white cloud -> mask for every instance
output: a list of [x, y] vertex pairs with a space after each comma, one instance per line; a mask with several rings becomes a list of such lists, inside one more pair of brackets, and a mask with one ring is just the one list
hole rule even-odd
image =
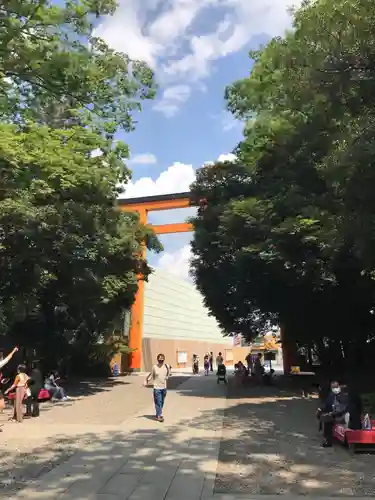
[[[190, 82], [199, 82], [209, 75], [212, 62], [236, 52], [246, 46], [255, 36], [266, 36], [271, 37], [283, 34], [286, 28], [290, 26], [289, 6], [300, 6], [302, 0], [119, 0], [119, 8], [113, 16], [105, 18], [95, 31], [95, 35], [103, 38], [112, 48], [126, 53], [132, 58], [146, 61], [156, 72], [159, 79], [166, 85], [179, 86]], [[176, 101], [165, 108], [168, 117], [175, 113], [175, 109], [185, 101]], [[213, 21], [219, 17], [223, 20], [219, 22]]]
[[[143, 177], [133, 182], [131, 181], [125, 186], [125, 190], [121, 196], [127, 198], [157, 195], [173, 193], [187, 192], [195, 179], [195, 170], [192, 164], [187, 164], [175, 162], [164, 171], [154, 180], [150, 177]], [[230, 161], [235, 162], [236, 156], [232, 153], [223, 153], [215, 160], [221, 162]], [[211, 161], [208, 161], [203, 164], [208, 165], [215, 163]]]
[[166, 271], [169, 273], [184, 279], [189, 279], [189, 269], [191, 257], [191, 252], [190, 245], [186, 245], [181, 248], [173, 252], [164, 252], [157, 263], [157, 267]]
[[[237, 158], [233, 153], [223, 153], [221, 154], [220, 154], [216, 161], [217, 162], [235, 162]], [[211, 166], [215, 164], [215, 162], [211, 160], [210, 160], [203, 163], [203, 166]]]
[[145, 165], [157, 164], [157, 159], [155, 155], [151, 153], [142, 153], [144, 154], [140, 154], [136, 155], [129, 160], [128, 163], [132, 164]]
[[[143, 177], [134, 182], [130, 182], [126, 187], [126, 191], [122, 196], [126, 198], [140, 197], [172, 193], [185, 192], [189, 191], [191, 185], [195, 179], [195, 169], [192, 165], [176, 162], [165, 170], [154, 180], [150, 177]], [[161, 268], [184, 279], [189, 279], [189, 264], [191, 256], [190, 245], [185, 244], [180, 248], [171, 252], [164, 252], [158, 261], [156, 267]], [[236, 156], [232, 153], [222, 153], [217, 159], [217, 161], [236, 161]], [[156, 220], [149, 221], [153, 224], [158, 223], [165, 223], [168, 218], [167, 214], [163, 212], [162, 220]], [[171, 212], [172, 219], [167, 221], [171, 223], [175, 222], [173, 212]], [[215, 162], [204, 162], [206, 166]], [[196, 209], [193, 209], [189, 215], [193, 215]], [[180, 221], [180, 216], [176, 218]], [[192, 209], [185, 209], [190, 211]]]
[[154, 180], [150, 177], [144, 177], [134, 182], [130, 182], [126, 185], [124, 195], [127, 198], [157, 195], [172, 193], [185, 192], [189, 191], [190, 185], [195, 179], [195, 171], [192, 165], [176, 162], [166, 170], [162, 172], [156, 180]]
[[235, 162], [237, 158], [233, 153], [224, 153], [220, 155], [219, 156], [217, 160], [219, 162]]
[[164, 91], [161, 99], [154, 105], [153, 109], [157, 111], [161, 112], [168, 118], [174, 116], [178, 111], [181, 105], [186, 102], [189, 98], [191, 93], [191, 88], [187, 85], [178, 85], [169, 87]]

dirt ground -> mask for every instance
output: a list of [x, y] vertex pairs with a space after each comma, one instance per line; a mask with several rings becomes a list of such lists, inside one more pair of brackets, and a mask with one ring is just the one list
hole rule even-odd
[[318, 433], [315, 411], [318, 405], [318, 398], [303, 399], [292, 394], [273, 388], [240, 387], [232, 382], [228, 389], [228, 394], [215, 488], [215, 493], [232, 493], [290, 495], [338, 496], [342, 497], [375, 496], [375, 455], [350, 455], [348, 451], [339, 445], [331, 449], [321, 449], [321, 437]]
[[[20, 424], [7, 421], [13, 410], [9, 407], [0, 416], [0, 425], [4, 431], [0, 433], [0, 499], [8, 498], [11, 493], [21, 489], [53, 468], [67, 460], [78, 450], [84, 448], [85, 442], [89, 433], [94, 434], [112, 426], [116, 426], [149, 405], [151, 397], [150, 390], [143, 387], [143, 377], [132, 376], [104, 381], [88, 381], [73, 385], [68, 392], [74, 399], [66, 403], [42, 403], [40, 418], [27, 420]], [[187, 377], [176, 375], [169, 380], [169, 389], [174, 391]]]

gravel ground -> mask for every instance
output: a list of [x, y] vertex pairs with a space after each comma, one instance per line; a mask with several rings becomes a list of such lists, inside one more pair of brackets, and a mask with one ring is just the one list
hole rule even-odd
[[331, 449], [321, 449], [321, 437], [318, 433], [315, 412], [318, 404], [317, 399], [311, 398], [307, 400], [279, 391], [275, 388], [237, 387], [233, 380], [228, 389], [227, 408], [225, 414], [215, 489], [216, 493], [232, 493], [290, 495], [338, 496], [342, 497], [375, 496], [375, 455], [359, 455], [351, 456], [346, 449], [338, 445]]
[[[115, 426], [150, 405], [151, 392], [143, 387], [143, 377], [133, 376], [106, 381], [94, 381], [81, 383], [68, 391], [74, 398], [70, 402], [57, 404], [45, 403], [41, 405], [41, 416], [37, 419], [25, 420], [21, 425], [7, 421], [12, 412], [10, 408], [0, 415], [0, 423], [3, 431], [0, 435], [0, 499], [9, 498], [10, 494], [21, 489], [34, 480], [39, 480], [44, 474], [67, 460], [78, 450], [84, 448], [85, 444], [93, 439], [93, 435], [111, 426]], [[169, 390], [175, 390], [187, 377], [176, 375], [169, 380]]]

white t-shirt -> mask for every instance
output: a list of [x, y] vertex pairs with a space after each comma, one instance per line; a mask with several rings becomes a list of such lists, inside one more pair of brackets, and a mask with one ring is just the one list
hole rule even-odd
[[170, 374], [170, 367], [166, 364], [161, 365], [163, 366], [155, 365], [153, 366], [151, 374], [153, 382], [153, 385], [154, 389], [166, 389], [167, 385], [167, 379], [169, 378]]
[[216, 359], [216, 362], [217, 366], [223, 364], [224, 360], [223, 356], [218, 355]]

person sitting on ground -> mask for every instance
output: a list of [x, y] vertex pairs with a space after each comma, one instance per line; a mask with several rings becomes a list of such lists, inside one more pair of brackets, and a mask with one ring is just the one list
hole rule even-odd
[[239, 361], [239, 362], [235, 364], [235, 371], [236, 375], [242, 376], [246, 374], [246, 368], [242, 362], [243, 361]]
[[19, 365], [17, 368], [17, 375], [11, 387], [10, 387], [4, 392], [7, 394], [15, 389], [16, 391], [16, 397], [14, 403], [14, 411], [13, 416], [11, 420], [21, 423], [23, 420], [23, 405], [25, 398], [30, 397], [30, 391], [27, 386], [29, 377], [26, 372], [26, 365]]
[[263, 377], [265, 385], [272, 385], [273, 382], [275, 378], [275, 370], [273, 369], [269, 369], [271, 370], [267, 373], [265, 373]]
[[333, 435], [333, 424], [344, 420], [344, 417], [348, 410], [348, 399], [347, 395], [342, 393], [340, 385], [337, 381], [333, 381], [330, 387], [330, 391], [324, 403], [323, 407], [318, 409], [318, 414], [323, 426], [323, 431], [324, 439], [322, 445], [324, 447], [332, 447]]
[[57, 372], [51, 372], [47, 378], [46, 377], [44, 386], [46, 390], [47, 389], [51, 396], [51, 400], [53, 401], [57, 401], [61, 400], [64, 401], [68, 401], [70, 398], [66, 394], [63, 388], [57, 384], [57, 380], [59, 380], [59, 378]]

